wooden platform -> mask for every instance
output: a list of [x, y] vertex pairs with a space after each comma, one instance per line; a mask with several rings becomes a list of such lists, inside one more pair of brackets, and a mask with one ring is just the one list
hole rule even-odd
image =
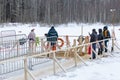
[[[41, 67], [30, 72], [37, 78], [39, 77], [39, 80], [41, 76], [42, 77], [49, 75], [53, 75], [54, 74], [53, 71], [53, 62], [51, 62], [51, 64], [44, 63], [46, 64], [43, 64], [47, 66]], [[69, 69], [75, 66], [75, 63], [73, 55], [72, 57], [64, 57], [64, 53], [62, 51], [57, 53], [56, 54], [57, 58], [60, 58], [62, 60], [58, 60], [60, 64], [64, 67], [65, 70]], [[10, 78], [7, 80], [24, 80], [24, 74], [17, 76], [12, 77], [14, 78]], [[86, 62], [89, 58], [89, 55], [85, 54], [87, 55], [81, 56]], [[59, 68], [61, 67], [58, 67], [57, 63], [56, 66], [56, 72], [62, 72], [60, 71], [64, 72]], [[77, 61], [78, 65], [83, 64], [81, 60], [77, 59]]]
[[[30, 71], [35, 77], [41, 79], [39, 78], [43, 77], [50, 75], [53, 75], [54, 74], [53, 69], [54, 71], [53, 64], [53, 56], [51, 53], [49, 56], [44, 56], [46, 57], [51, 59], [51, 62], [49, 63], [39, 64], [42, 66], [36, 69], [32, 69], [34, 70]], [[63, 66], [66, 71], [71, 68], [74, 67], [75, 67], [75, 60], [74, 53], [72, 53], [67, 56], [64, 55], [66, 54], [65, 51], [58, 51], [60, 52], [56, 52], [56, 57], [61, 65], [62, 65], [62, 68]], [[24, 80], [24, 74], [21, 75], [21, 74], [17, 76], [14, 76], [12, 79], [12, 77], [6, 80]], [[81, 56], [81, 54], [79, 55], [85, 62], [90, 60], [89, 57], [90, 59], [90, 55], [84, 53], [83, 52]], [[56, 73], [61, 72], [63, 72], [61, 68], [56, 64]], [[77, 65], [81, 66], [79, 65], [83, 64], [84, 66], [84, 63], [82, 62], [83, 61], [77, 58]], [[102, 56], [101, 55], [98, 57], [102, 58], [100, 57], [108, 57], [106, 55]], [[37, 57], [35, 58], [40, 58], [45, 57], [43, 56], [41, 57]], [[28, 79], [31, 80], [33, 79]]]

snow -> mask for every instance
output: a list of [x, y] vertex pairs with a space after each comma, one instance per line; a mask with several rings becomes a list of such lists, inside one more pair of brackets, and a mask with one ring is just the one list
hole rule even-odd
[[[81, 35], [81, 28], [83, 25], [84, 35], [83, 33], [84, 36], [89, 34], [87, 33], [90, 32], [91, 32], [92, 28], [98, 29], [99, 28], [103, 28], [104, 24], [99, 23], [93, 24], [81, 24], [69, 23], [71, 24], [67, 24], [59, 25], [55, 26], [55, 28], [57, 31], [59, 35], [77, 35], [77, 36]], [[20, 24], [12, 25], [12, 27], [10, 23], [9, 25], [4, 26], [4, 27], [0, 28], [0, 31], [7, 30], [15, 30], [16, 32], [16, 34], [24, 34], [28, 35], [30, 31], [30, 30], [34, 28], [35, 30], [36, 35], [39, 36], [44, 36], [45, 32], [46, 34], [50, 28], [50, 26], [46, 26], [35, 24], [37, 25], [27, 24]], [[5, 26], [10, 26], [9, 28]], [[1, 25], [0, 25], [0, 27], [3, 26]], [[111, 26], [110, 27], [111, 29]]]
[[120, 72], [119, 68], [120, 66], [120, 62], [119, 64], [120, 59], [118, 58], [120, 58], [120, 54], [116, 55], [115, 53], [116, 56], [114, 57], [102, 58], [101, 60], [97, 60], [89, 62], [87, 62], [88, 66], [85, 66], [83, 65], [73, 69], [66, 73], [61, 73], [57, 75], [48, 76], [44, 78], [40, 79], [43, 80], [120, 80], [120, 75], [119, 77]]
[[[55, 75], [47, 75], [46, 77], [40, 78], [39, 77], [36, 79], [41, 80], [120, 80], [120, 75], [119, 77], [120, 71], [120, 53], [113, 52], [112, 55], [113, 53], [113, 55], [99, 59], [94, 60], [90, 60], [86, 62], [88, 65], [89, 66], [82, 65], [76, 66], [78, 67], [74, 67], [71, 69], [67, 70], [67, 73], [62, 72], [58, 73]], [[88, 35], [88, 32], [92, 33], [91, 32], [91, 31], [94, 27], [97, 31], [99, 28], [103, 28], [103, 27], [105, 24], [98, 23], [94, 24], [81, 24], [72, 23], [68, 24], [58, 25], [54, 28], [58, 31], [59, 36], [60, 35], [77, 35], [77, 36], [81, 35], [81, 28], [83, 25], [83, 31], [84, 29], [83, 34], [84, 36]], [[46, 34], [50, 28], [50, 26], [46, 26], [37, 24], [32, 25], [30, 24], [17, 24], [11, 25], [13, 24], [7, 24], [9, 25], [4, 25], [4, 26], [5, 27], [1, 27], [2, 25], [0, 25], [1, 28], [0, 29], [0, 31], [7, 30], [15, 30], [17, 34], [24, 34], [28, 35], [30, 31], [30, 30], [34, 28], [35, 30], [36, 35], [39, 36], [44, 36], [45, 32]], [[120, 28], [119, 24], [118, 26], [114, 26], [115, 28], [115, 35], [117, 36], [116, 38], [118, 41], [120, 37], [120, 33], [118, 29]], [[113, 28], [113, 26], [112, 25], [108, 25], [108, 27], [110, 31], [110, 33]], [[115, 51], [119, 51], [117, 48]], [[6, 27], [9, 26], [11, 27]], [[1, 76], [0, 78], [2, 78]]]

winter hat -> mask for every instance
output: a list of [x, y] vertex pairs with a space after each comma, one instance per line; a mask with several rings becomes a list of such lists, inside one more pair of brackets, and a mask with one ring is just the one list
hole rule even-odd
[[32, 31], [36, 30], [34, 29], [30, 30]]
[[107, 30], [109, 28], [106, 26], [104, 26], [104, 30]]
[[98, 32], [101, 33], [102, 33], [102, 29], [99, 29]]
[[47, 37], [48, 34], [47, 33], [43, 34]]
[[53, 28], [54, 28], [54, 26], [50, 27]]
[[96, 30], [94, 29], [92, 29], [92, 32], [96, 32]]

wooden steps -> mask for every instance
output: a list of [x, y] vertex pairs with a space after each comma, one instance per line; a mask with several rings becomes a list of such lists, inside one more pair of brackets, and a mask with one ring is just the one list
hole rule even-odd
[[[49, 75], [53, 75], [54, 74], [53, 71], [53, 62], [51, 62], [51, 63], [43, 67], [41, 67], [30, 72], [37, 78], [40, 77], [38, 78], [43, 77]], [[60, 64], [64, 67], [65, 70], [69, 69], [75, 66], [75, 62], [74, 57], [66, 57], [68, 58], [63, 57], [64, 53], [59, 53], [61, 54], [56, 54], [58, 58], [61, 56], [60, 60], [58, 60]], [[12, 77], [14, 78], [10, 78], [7, 80], [24, 80], [24, 74], [17, 76]], [[62, 71], [63, 72], [59, 66], [56, 64], [56, 73], [61, 72]], [[88, 60], [89, 59], [89, 55], [85, 55], [81, 57], [85, 60]], [[82, 64], [82, 61], [78, 59], [77, 60], [78, 65]], [[45, 64], [47, 64], [46, 62]]]

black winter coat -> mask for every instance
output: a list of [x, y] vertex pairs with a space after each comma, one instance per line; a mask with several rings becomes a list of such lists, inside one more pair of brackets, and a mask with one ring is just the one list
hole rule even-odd
[[95, 42], [97, 39], [97, 34], [94, 32], [93, 31], [91, 35], [90, 33], [90, 38], [91, 36], [90, 41], [91, 42]]
[[51, 28], [48, 32], [47, 37], [47, 41], [54, 42], [56, 42], [58, 37], [58, 33], [57, 32], [54, 28], [55, 27], [51, 27]]
[[98, 36], [98, 40], [103, 40], [104, 38], [103, 34], [101, 33], [99, 33]]

